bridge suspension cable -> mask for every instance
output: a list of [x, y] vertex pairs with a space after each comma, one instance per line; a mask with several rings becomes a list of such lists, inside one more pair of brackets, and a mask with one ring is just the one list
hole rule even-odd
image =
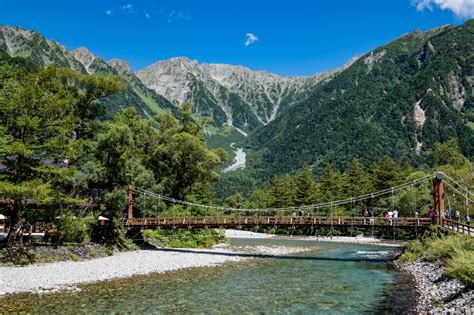
[[[445, 177], [449, 180], [455, 185], [459, 187], [466, 192], [467, 196], [468, 195], [474, 196], [474, 193], [470, 191], [462, 185], [460, 184], [452, 178], [446, 174], [445, 173], [441, 173], [445, 175]], [[460, 191], [459, 193], [461, 194]], [[451, 185], [450, 187], [452, 187]]]
[[398, 185], [389, 188], [355, 197], [333, 201], [307, 205], [278, 208], [237, 208], [209, 205], [205, 205], [177, 199], [165, 196], [134, 186], [130, 186], [131, 190], [143, 195], [152, 197], [156, 199], [171, 202], [171, 203], [197, 207], [201, 208], [218, 210], [223, 211], [242, 211], [249, 212], [256, 211], [260, 212], [269, 211], [292, 211], [296, 209], [302, 209], [306, 210], [319, 209], [335, 206], [338, 206], [378, 197], [390, 194], [403, 189], [414, 186], [428, 179], [432, 179], [435, 174], [430, 174], [420, 178]]
[[452, 185], [447, 181], [443, 182], [460, 195], [464, 197], [469, 203], [474, 203], [474, 200], [470, 199], [467, 194], [465, 194], [460, 191]]

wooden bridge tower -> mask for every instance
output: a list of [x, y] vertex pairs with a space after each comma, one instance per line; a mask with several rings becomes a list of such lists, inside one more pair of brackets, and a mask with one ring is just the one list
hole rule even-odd
[[436, 173], [436, 175], [433, 180], [433, 186], [434, 210], [436, 211], [437, 215], [437, 224], [442, 225], [443, 223], [445, 209], [444, 204], [444, 189], [443, 184], [444, 174], [442, 173]]

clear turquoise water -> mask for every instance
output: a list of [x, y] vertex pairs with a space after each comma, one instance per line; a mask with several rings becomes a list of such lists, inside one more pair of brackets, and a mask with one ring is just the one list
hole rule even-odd
[[302, 314], [399, 313], [407, 312], [414, 296], [408, 277], [392, 269], [387, 261], [391, 250], [381, 247], [331, 243], [299, 241], [255, 240], [233, 241], [237, 245], [261, 245], [312, 246], [312, 251], [287, 257], [261, 258], [243, 262], [231, 263], [211, 268], [197, 268], [162, 274], [156, 274], [84, 286], [82, 292], [38, 296], [34, 295], [14, 295], [0, 301], [3, 311], [25, 311], [35, 313], [121, 313], [226, 314], [247, 313], [260, 314], [272, 313], [285, 314], [291, 313]]

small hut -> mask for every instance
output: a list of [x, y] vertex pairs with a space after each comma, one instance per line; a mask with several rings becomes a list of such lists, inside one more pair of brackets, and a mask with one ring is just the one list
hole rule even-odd
[[109, 221], [109, 219], [103, 216], [99, 216], [98, 219], [99, 225], [105, 225], [105, 222], [108, 221]]

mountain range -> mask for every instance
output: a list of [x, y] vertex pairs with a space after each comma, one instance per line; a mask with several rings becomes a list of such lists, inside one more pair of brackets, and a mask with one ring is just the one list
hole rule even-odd
[[[57, 42], [47, 39], [37, 32], [18, 27], [0, 26], [0, 51], [12, 57], [22, 58], [38, 67], [50, 65], [70, 68], [85, 74], [120, 75], [127, 83], [127, 90], [102, 101], [111, 117], [121, 108], [132, 106], [145, 117], [151, 117], [160, 112], [166, 110], [176, 114], [178, 106], [185, 101], [192, 102], [194, 114], [212, 116], [216, 130], [233, 129], [240, 137], [240, 144], [248, 152], [246, 170], [224, 174], [224, 186], [251, 187], [257, 182], [269, 180], [273, 175], [291, 172], [301, 167], [307, 161], [316, 172], [329, 163], [341, 169], [345, 168], [353, 158], [358, 158], [366, 166], [387, 154], [401, 164], [406, 163], [417, 166], [425, 164], [424, 153], [436, 143], [456, 137], [463, 153], [470, 158], [474, 158], [474, 19], [458, 26], [445, 25], [425, 32], [416, 30], [368, 53], [356, 57], [341, 68], [307, 77], [296, 76], [286, 77], [262, 71], [254, 71], [241, 66], [202, 63], [182, 57], [159, 61], [134, 73], [127, 62], [117, 59], [106, 61], [84, 48], [69, 50]], [[223, 133], [221, 144], [228, 146], [235, 138]]]

